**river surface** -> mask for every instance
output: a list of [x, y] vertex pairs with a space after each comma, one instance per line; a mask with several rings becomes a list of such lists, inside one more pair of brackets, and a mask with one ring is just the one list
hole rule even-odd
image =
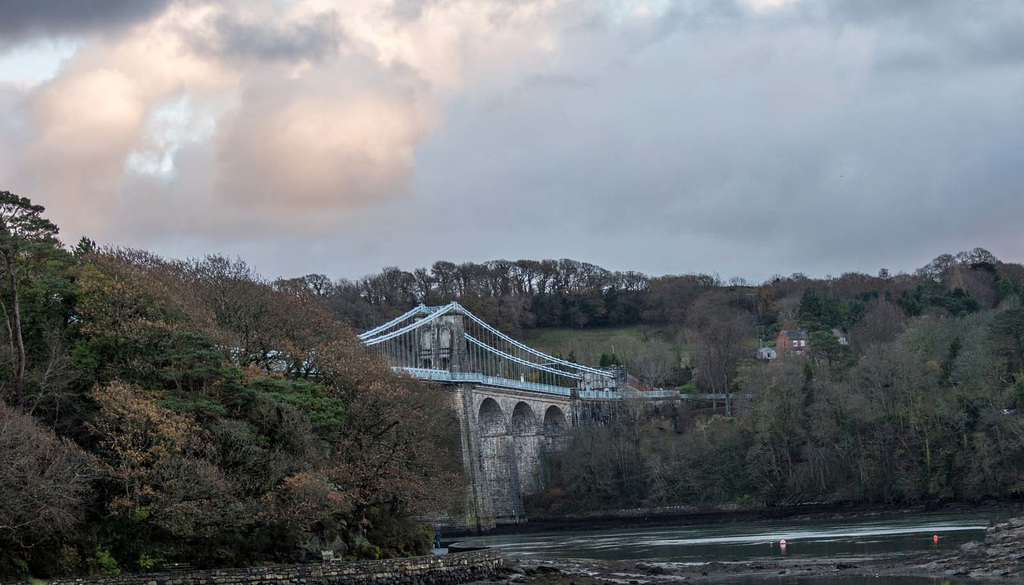
[[[900, 555], [930, 551], [954, 551], [966, 541], [982, 539], [993, 515], [984, 513], [907, 515], [835, 520], [789, 520], [627, 528], [504, 535], [485, 537], [478, 540], [502, 551], [508, 556], [538, 559], [582, 559], [698, 563], [714, 561], [753, 561], [783, 556], [846, 559], [870, 556]], [[859, 585], [869, 582], [873, 585], [925, 585], [939, 582], [931, 579], [896, 578], [822, 577], [799, 579], [737, 577], [728, 581], [746, 585], [767, 585], [772, 582], [790, 585]], [[779, 546], [784, 538], [786, 547]]]

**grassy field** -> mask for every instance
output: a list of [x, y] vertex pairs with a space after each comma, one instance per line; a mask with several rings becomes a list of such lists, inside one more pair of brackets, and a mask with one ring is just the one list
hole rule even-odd
[[520, 337], [523, 342], [538, 350], [567, 357], [573, 352], [579, 362], [586, 365], [596, 365], [602, 353], [616, 353], [620, 359], [627, 358], [645, 344], [652, 343], [665, 346], [685, 360], [689, 354], [687, 346], [672, 332], [659, 328], [647, 326], [575, 329], [563, 328], [549, 328], [524, 330]]
[[561, 351], [575, 341], [580, 340], [588, 340], [597, 343], [608, 343], [616, 337], [627, 337], [643, 341], [652, 336], [660, 336], [660, 332], [654, 328], [638, 326], [630, 327], [591, 328], [583, 329], [551, 328], [530, 329], [524, 330], [521, 336], [523, 341], [538, 349], [550, 353], [554, 351]]

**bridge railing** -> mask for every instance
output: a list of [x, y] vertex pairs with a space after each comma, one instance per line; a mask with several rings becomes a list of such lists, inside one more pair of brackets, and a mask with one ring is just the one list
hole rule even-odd
[[446, 370], [404, 367], [394, 367], [398, 371], [404, 371], [417, 378], [435, 381], [455, 383], [475, 383], [484, 385], [504, 387], [567, 396], [571, 395], [572, 389], [553, 385], [504, 378], [469, 372], [453, 372]]
[[680, 398], [687, 400], [720, 401], [724, 401], [728, 398], [735, 400], [739, 399], [752, 400], [755, 396], [751, 393], [733, 393], [729, 394], [723, 393], [681, 393]]
[[[396, 371], [405, 372], [414, 377], [427, 380], [452, 383], [475, 383], [484, 385], [517, 389], [539, 392], [564, 396], [571, 396], [573, 389], [552, 385], [498, 377], [469, 372], [453, 372], [446, 370], [422, 368], [400, 367], [394, 367]], [[675, 390], [626, 391], [607, 390], [580, 390], [577, 395], [582, 398], [595, 399], [618, 399], [634, 397], [649, 399], [661, 399], [680, 398], [680, 392]]]
[[578, 394], [581, 398], [596, 399], [614, 399], [616, 400], [626, 398], [661, 399], [673, 399], [681, 397], [678, 390], [662, 390], [636, 391], [598, 390], [581, 390]]

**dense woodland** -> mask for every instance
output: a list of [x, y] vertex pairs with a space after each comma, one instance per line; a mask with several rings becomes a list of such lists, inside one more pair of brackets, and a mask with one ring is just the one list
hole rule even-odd
[[[549, 489], [530, 504], [550, 514], [635, 506], [744, 504], [757, 506], [816, 501], [911, 502], [1024, 496], [1024, 418], [1013, 411], [1024, 406], [1024, 267], [1000, 261], [983, 250], [942, 256], [913, 274], [853, 274], [817, 279], [798, 274], [757, 285], [710, 275], [650, 276], [612, 272], [573, 260], [437, 264], [411, 273], [393, 269], [352, 282], [316, 275], [268, 282], [240, 261], [217, 257], [176, 262], [135, 250], [63, 245], [41, 207], [7, 192], [0, 193], [0, 301], [5, 325], [0, 378], [0, 576], [149, 570], [177, 562], [208, 566], [301, 560], [322, 547], [354, 559], [421, 553], [430, 540], [417, 516], [457, 512], [462, 499], [458, 446], [445, 390], [399, 377], [364, 352], [352, 333], [420, 304], [456, 300], [513, 335], [538, 328], [644, 328], [644, 340], [578, 351], [574, 359], [597, 364], [622, 363], [654, 385], [730, 393], [736, 398], [709, 409], [677, 408], [669, 418], [652, 418], [640, 401], [623, 401], [613, 424], [574, 428], [565, 453], [548, 461]], [[798, 327], [811, 331], [811, 355], [762, 363], [750, 359], [759, 339], [772, 340], [779, 329]], [[845, 332], [851, 344], [840, 344], [832, 330]]]
[[460, 473], [446, 394], [399, 377], [363, 352], [349, 327], [331, 315], [308, 289], [263, 280], [243, 263], [218, 257], [182, 262], [165, 260], [141, 251], [97, 248], [86, 239], [70, 250], [62, 246], [43, 209], [9, 193], [0, 193], [0, 261], [4, 265], [2, 299], [6, 341], [0, 366], [0, 578], [28, 574], [39, 576], [148, 570], [182, 561], [198, 567], [302, 560], [324, 547], [343, 557], [372, 558], [423, 553], [433, 534], [410, 518], [459, 505]]
[[[732, 391], [735, 398], [720, 406], [694, 408], [686, 401], [668, 417], [652, 417], [641, 400], [620, 404], [614, 425], [588, 424], [573, 430], [567, 451], [549, 462], [550, 488], [531, 502], [533, 512], [560, 514], [636, 506], [758, 507], [817, 502], [890, 503], [927, 503], [1024, 498], [1024, 310], [1021, 306], [1022, 266], [1000, 262], [982, 250], [952, 256], [943, 255], [913, 275], [844, 275], [837, 279], [780, 278], [756, 288], [759, 306], [744, 316], [742, 296], [732, 296], [727, 286], [703, 293], [687, 311], [696, 324], [693, 372], [698, 388]], [[751, 359], [745, 344], [727, 341], [751, 315], [761, 328], [806, 328], [811, 334], [807, 357], [783, 354], [771, 363]], [[850, 344], [842, 344], [833, 330], [845, 332]], [[719, 308], [732, 302], [736, 317]]]

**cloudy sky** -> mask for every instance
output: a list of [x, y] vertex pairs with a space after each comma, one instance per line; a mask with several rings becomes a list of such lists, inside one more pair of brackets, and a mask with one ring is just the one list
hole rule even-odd
[[124, 244], [179, 257], [215, 252], [241, 255], [268, 276], [323, 272], [335, 277], [356, 277], [390, 264], [410, 268], [438, 261], [567, 257], [654, 274], [710, 271], [756, 279], [799, 270], [818, 275], [849, 270], [914, 269], [942, 252], [984, 246], [1003, 259], [1024, 261], [1024, 4], [1009, 0], [353, 0], [0, 0], [0, 187], [43, 203], [69, 243], [85, 234], [104, 244]]

